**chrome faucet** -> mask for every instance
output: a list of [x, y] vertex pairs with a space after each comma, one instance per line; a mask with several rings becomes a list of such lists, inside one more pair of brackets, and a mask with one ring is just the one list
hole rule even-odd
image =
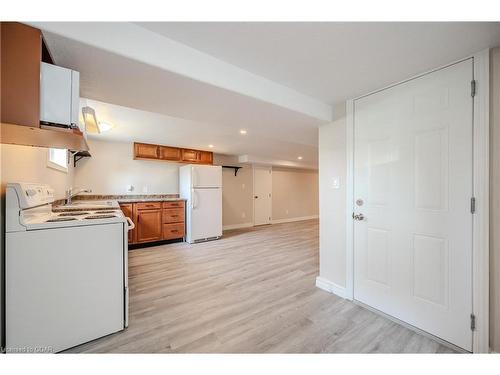
[[72, 198], [77, 195], [81, 193], [90, 193], [93, 191], [90, 189], [78, 189], [74, 190], [74, 189], [70, 187], [66, 192], [66, 197], [65, 204], [67, 205], [71, 205], [72, 203]]

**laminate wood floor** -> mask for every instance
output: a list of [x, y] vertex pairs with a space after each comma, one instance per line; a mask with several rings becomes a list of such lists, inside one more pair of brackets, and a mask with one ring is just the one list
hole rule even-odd
[[191, 245], [184, 243], [171, 244], [129, 251], [130, 320], [128, 329], [71, 349], [67, 352], [142, 353], [297, 353], [343, 352], [354, 353], [377, 352], [452, 352], [452, 350], [429, 338], [417, 333], [357, 305], [315, 287], [315, 279], [318, 274], [319, 225], [317, 219], [226, 232], [221, 240]]

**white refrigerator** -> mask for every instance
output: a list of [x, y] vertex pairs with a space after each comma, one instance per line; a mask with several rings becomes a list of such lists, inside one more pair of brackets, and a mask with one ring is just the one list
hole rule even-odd
[[179, 189], [181, 198], [186, 199], [186, 242], [193, 243], [216, 239], [222, 236], [222, 166], [200, 165], [190, 165], [180, 167], [179, 178], [180, 184]]

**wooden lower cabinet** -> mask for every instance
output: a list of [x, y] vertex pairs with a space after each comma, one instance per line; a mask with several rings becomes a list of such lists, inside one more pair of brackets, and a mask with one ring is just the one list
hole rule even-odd
[[[127, 204], [120, 204], [120, 207], [124, 215], [134, 221], [134, 213], [133, 206], [132, 202]], [[135, 229], [128, 231], [128, 243], [131, 244], [135, 243]]]
[[162, 239], [162, 209], [137, 209], [135, 214], [136, 220], [135, 219], [136, 231], [136, 241], [137, 243], [158, 241]]
[[145, 202], [129, 203], [119, 204], [125, 216], [131, 218], [135, 225], [135, 229], [129, 232], [129, 244], [136, 244], [184, 238], [185, 232], [185, 202], [180, 200], [179, 201], [159, 202]]

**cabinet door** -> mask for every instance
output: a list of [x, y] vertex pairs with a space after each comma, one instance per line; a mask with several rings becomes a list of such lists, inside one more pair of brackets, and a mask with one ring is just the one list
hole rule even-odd
[[159, 146], [157, 145], [138, 143], [134, 143], [134, 158], [139, 158], [158, 159], [159, 157]]
[[146, 242], [157, 241], [162, 239], [162, 209], [152, 209], [150, 210], [136, 210], [136, 242]]
[[165, 160], [176, 161], [180, 161], [181, 159], [181, 149], [173, 147], [164, 146], [160, 146], [160, 159]]
[[[129, 204], [120, 204], [120, 207], [124, 215], [134, 221], [133, 208], [133, 204], [131, 203]], [[128, 243], [131, 244], [135, 242], [135, 229], [128, 231]]]
[[182, 149], [182, 161], [187, 162], [198, 163], [200, 159], [200, 151], [187, 149]]
[[213, 164], [213, 153], [211, 152], [205, 151], [201, 151], [200, 154], [200, 158], [199, 162], [205, 164]]
[[40, 30], [17, 22], [1, 22], [1, 111], [1, 122], [34, 127], [39, 127], [40, 123], [40, 65], [42, 53], [42, 43]]

